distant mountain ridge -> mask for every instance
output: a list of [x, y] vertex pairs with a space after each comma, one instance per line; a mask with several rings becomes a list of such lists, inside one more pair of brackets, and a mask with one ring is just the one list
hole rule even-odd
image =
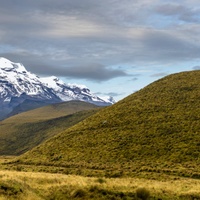
[[87, 102], [95, 104], [95, 105], [104, 106], [113, 104], [115, 102], [112, 97], [107, 100], [101, 98], [91, 93], [87, 87], [74, 84], [67, 84], [60, 80], [54, 76], [45, 78], [41, 78], [34, 74], [26, 70], [22, 64], [18, 63], [11, 62], [10, 60], [1, 57], [0, 60], [0, 120], [17, 113], [35, 108], [46, 105], [65, 101], [78, 100]]

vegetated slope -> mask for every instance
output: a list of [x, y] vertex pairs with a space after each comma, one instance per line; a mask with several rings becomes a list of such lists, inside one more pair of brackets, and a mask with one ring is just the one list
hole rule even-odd
[[112, 106], [104, 109], [60, 134], [21, 156], [18, 162], [25, 163], [52, 165], [71, 167], [97, 169], [135, 171], [151, 171], [171, 173], [176, 173], [187, 176], [199, 177], [200, 173], [200, 90], [199, 82], [200, 78], [200, 71], [191, 71], [170, 75], [149, 85], [143, 89], [131, 95]]
[[135, 178], [99, 178], [78, 176], [59, 174], [28, 172], [21, 172], [5, 170], [1, 170], [0, 175], [1, 199], [12, 200], [42, 200], [46, 199], [51, 200], [97, 200], [142, 200], [146, 199], [151, 200], [156, 200], [160, 199], [167, 200], [189, 200], [194, 199], [199, 200], [200, 196], [200, 180], [196, 180], [187, 178], [180, 178], [175, 180], [171, 179], [163, 181], [164, 180], [147, 180]]
[[65, 102], [51, 105], [40, 108], [19, 114], [0, 122], [0, 155], [18, 155], [27, 151], [31, 149], [47, 139], [77, 123], [98, 111], [98, 107], [96, 105], [84, 102], [78, 101], [68, 101], [70, 102]]
[[68, 115], [79, 111], [93, 109], [99, 107], [93, 104], [81, 101], [77, 101], [73, 100], [75, 101], [70, 101], [59, 103], [53, 104], [39, 108], [22, 113], [19, 114], [11, 117], [1, 122], [0, 123], [0, 124], [4, 124], [21, 123], [35, 122], [47, 120], [52, 119], [59, 117]]

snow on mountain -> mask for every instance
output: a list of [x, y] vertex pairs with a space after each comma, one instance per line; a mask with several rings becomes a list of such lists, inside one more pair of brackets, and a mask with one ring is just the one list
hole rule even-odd
[[109, 102], [113, 104], [116, 103], [116, 102], [112, 96], [104, 96], [102, 97], [103, 96], [99, 97], [105, 101], [105, 102]]
[[14, 97], [18, 97], [22, 95], [23, 94], [25, 94], [29, 96], [37, 96], [37, 98], [44, 99], [51, 99], [53, 98], [52, 93], [47, 87], [44, 87], [38, 76], [27, 71], [23, 65], [19, 63], [14, 63], [4, 58], [0, 58], [0, 98], [5, 100], [8, 101], [8, 96], [9, 98]]
[[34, 74], [26, 70], [26, 69], [23, 65], [19, 63], [15, 63], [5, 58], [0, 58], [0, 115], [0, 119], [5, 117], [8, 113], [12, 112], [14, 108], [18, 106], [23, 104], [28, 101], [29, 106], [32, 104], [29, 102], [36, 102], [41, 105], [59, 102], [65, 101], [76, 100], [84, 101], [98, 105], [103, 106], [113, 104], [114, 102], [112, 98], [108, 99], [101, 98], [90, 92], [90, 91], [87, 87], [83, 85], [71, 84], [67, 84], [60, 80], [54, 76], [43, 78], [41, 78]]
[[92, 103], [99, 105], [113, 104], [114, 102], [107, 99], [105, 100], [99, 97], [92, 93], [91, 92], [85, 85], [72, 84], [70, 83], [67, 84], [60, 80], [56, 77], [54, 76], [50, 76], [52, 77], [47, 77], [39, 79], [43, 82], [44, 85], [53, 89], [54, 90], [56, 95], [63, 101], [76, 100], [84, 101]]

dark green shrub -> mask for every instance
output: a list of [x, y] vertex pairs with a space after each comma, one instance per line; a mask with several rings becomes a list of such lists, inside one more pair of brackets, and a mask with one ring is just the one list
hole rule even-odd
[[71, 193], [71, 197], [74, 198], [82, 198], [86, 196], [87, 194], [87, 192], [83, 189], [77, 189], [75, 190]]
[[150, 196], [150, 192], [145, 188], [138, 188], [136, 191], [136, 197], [142, 200], [147, 200]]
[[185, 194], [180, 196], [181, 199], [196, 200], [200, 200], [200, 195], [198, 194], [192, 193], [194, 194]]
[[13, 183], [7, 184], [9, 183], [2, 183], [1, 181], [0, 186], [0, 194], [3, 194], [8, 196], [17, 195], [18, 195], [18, 194], [23, 192], [20, 185]]
[[102, 178], [98, 178], [97, 181], [97, 182], [101, 184], [106, 183], [106, 180]]

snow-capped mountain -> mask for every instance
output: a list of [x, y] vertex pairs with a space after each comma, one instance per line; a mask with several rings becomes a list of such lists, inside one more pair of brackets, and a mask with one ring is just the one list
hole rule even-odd
[[55, 98], [59, 99], [53, 94], [52, 88], [49, 88], [43, 85], [38, 76], [27, 71], [23, 65], [19, 63], [13, 63], [8, 60], [4, 58], [0, 58], [0, 100], [6, 102], [10, 102], [13, 97], [19, 97], [23, 94], [34, 97], [35, 96], [40, 99], [50, 100]]
[[90, 92], [90, 90], [84, 85], [71, 84], [67, 84], [60, 80], [56, 77], [54, 76], [50, 76], [52, 77], [40, 78], [40, 79], [45, 86], [49, 88], [52, 88], [57, 96], [63, 101], [78, 100], [84, 101], [98, 105], [112, 104], [115, 103], [114, 99], [107, 99], [101, 98]]
[[67, 84], [57, 78], [53, 76], [45, 78], [41, 78], [34, 74], [30, 72], [28, 72], [22, 64], [12, 62], [5, 58], [0, 58], [0, 119], [2, 119], [9, 115], [14, 114], [20, 110], [26, 110], [49, 104], [58, 102], [74, 100], [78, 100], [87, 102], [102, 106], [110, 105], [115, 102], [113, 98], [108, 99], [104, 99], [92, 94], [86, 86], [73, 84]]

